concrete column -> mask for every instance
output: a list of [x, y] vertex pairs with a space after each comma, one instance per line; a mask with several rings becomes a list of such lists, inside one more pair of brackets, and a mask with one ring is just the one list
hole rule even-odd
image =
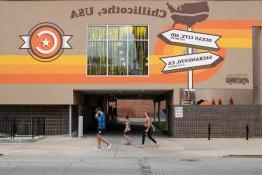
[[69, 128], [68, 132], [70, 133], [68, 133], [69, 137], [72, 137], [72, 105], [69, 105]]
[[179, 105], [180, 103], [180, 98], [179, 89], [174, 89], [173, 92], [172, 97], [172, 101], [171, 99], [172, 103], [170, 104], [175, 105]]
[[83, 137], [83, 116], [79, 116], [78, 121], [78, 136], [79, 138]]
[[253, 27], [252, 30], [252, 38], [253, 44], [252, 42], [253, 48], [253, 87], [254, 87], [253, 92], [253, 104], [256, 105], [261, 105], [262, 103], [262, 63], [262, 34], [261, 27]]
[[169, 107], [168, 116], [168, 132], [170, 136], [174, 136], [174, 113], [173, 109], [174, 110], [173, 106], [175, 105], [179, 105], [180, 103], [180, 92], [179, 90], [181, 89], [174, 89], [173, 91], [169, 92], [168, 97], [168, 103]]

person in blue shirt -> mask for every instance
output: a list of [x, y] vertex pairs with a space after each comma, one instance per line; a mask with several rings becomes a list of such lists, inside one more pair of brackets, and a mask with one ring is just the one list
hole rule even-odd
[[96, 109], [96, 113], [95, 117], [97, 121], [98, 125], [97, 126], [97, 135], [96, 133], [97, 145], [98, 143], [96, 150], [101, 150], [101, 142], [105, 143], [107, 145], [107, 149], [110, 149], [112, 145], [112, 144], [107, 141], [106, 140], [102, 135], [103, 135], [106, 128], [105, 125], [106, 125], [106, 121], [105, 114], [100, 110], [102, 109], [98, 108]]

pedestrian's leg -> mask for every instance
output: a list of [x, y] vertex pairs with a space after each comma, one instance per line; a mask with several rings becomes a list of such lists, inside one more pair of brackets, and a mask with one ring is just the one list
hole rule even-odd
[[149, 131], [147, 133], [148, 138], [156, 144], [157, 144], [157, 143], [154, 138], [153, 138], [151, 134], [152, 134], [150, 128]]
[[100, 137], [100, 141], [104, 143], [108, 146], [109, 144], [105, 139], [105, 137], [104, 139], [101, 135]]
[[98, 147], [99, 148], [101, 148], [101, 145], [100, 134], [97, 134], [96, 136]]
[[145, 141], [146, 132], [144, 131], [143, 130], [142, 141], [142, 145], [144, 145]]
[[127, 142], [129, 141], [129, 139], [127, 135], [125, 134], [124, 133], [124, 137]]
[[130, 144], [131, 140], [131, 138], [126, 134], [124, 134], [124, 137], [127, 142], [126, 144]]
[[131, 139], [129, 135], [127, 135], [128, 142], [130, 143], [131, 141]]

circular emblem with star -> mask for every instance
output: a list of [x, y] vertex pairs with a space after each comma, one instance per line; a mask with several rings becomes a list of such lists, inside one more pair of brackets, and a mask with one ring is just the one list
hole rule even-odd
[[62, 53], [65, 48], [71, 48], [71, 46], [66, 42], [73, 36], [69, 35], [64, 35], [64, 33], [62, 29], [56, 25], [52, 23], [41, 23], [32, 28], [28, 35], [24, 35], [20, 37], [24, 40], [24, 43], [21, 48], [24, 49], [28, 49], [30, 55], [39, 61], [51, 61], [59, 57]]

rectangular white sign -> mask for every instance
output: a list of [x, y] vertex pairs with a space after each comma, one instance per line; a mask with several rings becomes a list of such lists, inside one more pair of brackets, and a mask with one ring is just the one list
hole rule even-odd
[[182, 118], [183, 116], [183, 107], [175, 107], [175, 117], [178, 118]]

